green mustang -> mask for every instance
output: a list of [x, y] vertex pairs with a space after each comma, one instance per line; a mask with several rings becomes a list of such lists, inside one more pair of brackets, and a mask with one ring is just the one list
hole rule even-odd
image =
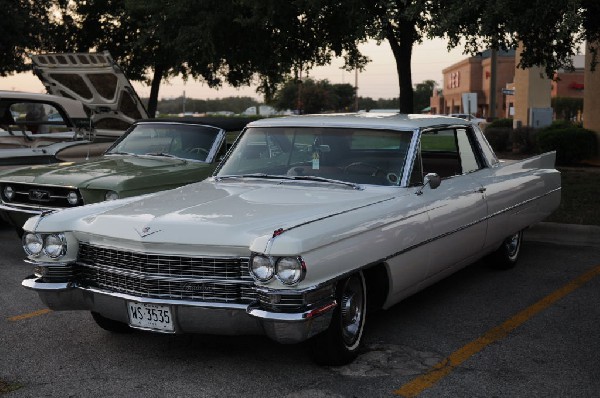
[[202, 180], [211, 175], [219, 160], [226, 152], [226, 131], [241, 131], [249, 120], [232, 118], [188, 118], [184, 119], [148, 119], [138, 121], [97, 160], [75, 163], [61, 163], [50, 165], [25, 167], [0, 172], [0, 217], [20, 231], [23, 224], [29, 217], [47, 211], [54, 211], [104, 201], [150, 193], [174, 188]]

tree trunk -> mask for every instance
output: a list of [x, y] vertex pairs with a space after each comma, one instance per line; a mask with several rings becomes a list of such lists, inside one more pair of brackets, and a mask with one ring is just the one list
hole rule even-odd
[[396, 66], [399, 82], [399, 108], [401, 113], [414, 113], [413, 95], [414, 96], [412, 81], [412, 74], [411, 63], [412, 51], [416, 35], [414, 24], [410, 21], [405, 21], [399, 25], [398, 31], [399, 37], [397, 37], [392, 27], [388, 24], [386, 36], [391, 48], [396, 62]]
[[151, 88], [150, 95], [148, 102], [148, 112], [150, 118], [154, 118], [157, 110], [158, 96], [161, 82], [163, 73], [163, 68], [160, 66], [155, 66], [155, 67], [151, 84]]

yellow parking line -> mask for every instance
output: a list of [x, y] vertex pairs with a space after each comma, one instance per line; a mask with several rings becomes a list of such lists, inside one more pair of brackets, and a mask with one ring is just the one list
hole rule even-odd
[[504, 338], [512, 331], [524, 323], [538, 313], [544, 310], [560, 299], [564, 297], [595, 277], [600, 275], [600, 265], [599, 265], [527, 308], [497, 327], [493, 328], [477, 339], [464, 346], [434, 366], [425, 374], [409, 382], [393, 393], [405, 397], [415, 397], [425, 390], [432, 387], [436, 383], [449, 374], [456, 368], [472, 356], [481, 351], [489, 345]]
[[52, 312], [52, 310], [48, 309], [43, 309], [41, 310], [35, 311], [30, 313], [19, 315], [11, 317], [8, 318], [9, 321], [18, 321], [38, 316], [46, 314]]

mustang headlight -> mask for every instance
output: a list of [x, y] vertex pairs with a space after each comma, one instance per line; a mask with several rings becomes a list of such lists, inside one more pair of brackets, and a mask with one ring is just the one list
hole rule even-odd
[[15, 194], [14, 189], [10, 186], [6, 185], [3, 191], [4, 196], [6, 200], [10, 201], [14, 198]]
[[50, 234], [45, 237], [43, 250], [46, 255], [51, 258], [59, 258], [65, 254], [67, 249], [66, 240], [63, 234]]
[[68, 193], [67, 198], [68, 203], [73, 206], [78, 204], [79, 200], [79, 198], [76, 192], [74, 191], [72, 191]]
[[277, 260], [276, 265], [276, 276], [278, 280], [284, 284], [288, 285], [292, 285], [297, 283], [301, 281], [304, 277], [306, 272], [306, 268], [302, 258], [298, 257], [282, 257]]
[[28, 233], [24, 235], [22, 240], [24, 249], [27, 254], [33, 256], [38, 256], [42, 252], [43, 248], [44, 241], [41, 235], [34, 233]]
[[107, 201], [119, 199], [119, 196], [117, 192], [113, 191], [107, 191], [105, 195], [105, 200]]
[[273, 263], [270, 258], [260, 255], [256, 255], [252, 257], [250, 265], [250, 271], [253, 277], [259, 281], [266, 282], [273, 278], [274, 272], [274, 267]]

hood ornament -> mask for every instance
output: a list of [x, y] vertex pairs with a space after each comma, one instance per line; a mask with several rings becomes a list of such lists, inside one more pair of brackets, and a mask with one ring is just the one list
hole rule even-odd
[[138, 233], [138, 235], [142, 238], [144, 238], [148, 236], [156, 233], [162, 231], [160, 230], [152, 230], [151, 227], [147, 226], [141, 230], [141, 231], [136, 228], [133, 229]]

